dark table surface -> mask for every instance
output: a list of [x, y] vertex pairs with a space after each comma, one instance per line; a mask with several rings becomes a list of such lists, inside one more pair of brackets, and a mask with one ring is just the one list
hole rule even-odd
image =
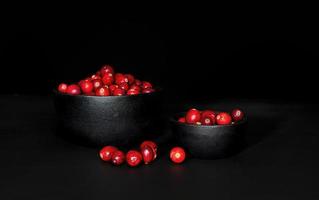
[[[153, 164], [132, 169], [126, 166], [116, 167], [101, 162], [97, 155], [98, 149], [73, 144], [57, 135], [54, 107], [49, 97], [21, 96], [0, 96], [0, 199], [106, 199], [115, 198], [164, 199], [168, 198], [189, 199], [203, 198], [218, 199], [319, 199], [319, 138], [318, 119], [319, 105], [312, 103], [291, 103], [262, 100], [219, 100], [205, 106], [221, 109], [228, 109], [239, 106], [243, 108], [248, 114], [249, 123], [246, 136], [247, 142], [245, 149], [232, 157], [216, 160], [208, 160], [188, 159], [183, 165], [174, 165], [168, 160], [167, 151], [163, 150], [159, 158]], [[185, 107], [189, 106], [186, 102]]]

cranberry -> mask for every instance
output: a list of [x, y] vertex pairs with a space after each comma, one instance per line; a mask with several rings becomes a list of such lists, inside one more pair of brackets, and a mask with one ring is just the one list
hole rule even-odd
[[67, 91], [68, 85], [64, 83], [60, 83], [62, 84], [59, 84], [58, 89], [58, 91], [62, 93], [66, 93]]
[[125, 155], [122, 151], [118, 150], [114, 152], [112, 156], [112, 163], [115, 165], [120, 165], [124, 163], [125, 161]]
[[214, 125], [216, 121], [215, 119], [215, 115], [216, 115], [214, 111], [208, 110], [206, 110], [202, 112], [201, 115], [201, 124], [204, 125]]
[[234, 122], [236, 122], [240, 121], [244, 118], [244, 114], [242, 110], [238, 109], [234, 109], [231, 113], [232, 118]]
[[136, 79], [135, 78], [135, 83], [137, 86], [141, 86], [142, 84], [142, 82], [140, 80]]
[[110, 92], [108, 88], [104, 86], [97, 88], [95, 92], [96, 96], [110, 96]]
[[138, 166], [141, 162], [143, 158], [140, 152], [139, 152], [135, 150], [129, 150], [131, 151], [127, 152], [126, 157], [126, 161], [129, 166], [133, 167]]
[[79, 83], [81, 89], [83, 93], [88, 94], [92, 92], [94, 87], [92, 82], [87, 80], [83, 81], [81, 81], [80, 84]]
[[102, 68], [100, 70], [101, 75], [104, 76], [104, 74], [108, 73], [112, 73], [113, 75], [114, 71], [113, 68], [109, 65], [106, 65], [102, 66]]
[[92, 81], [92, 82], [94, 89], [96, 89], [103, 86], [103, 83], [101, 79], [96, 79]]
[[186, 122], [190, 124], [196, 124], [196, 122], [199, 122], [201, 117], [200, 111], [196, 110], [198, 109], [193, 108], [189, 110], [186, 114]]
[[101, 78], [99, 75], [95, 74], [94, 73], [91, 77], [91, 81], [92, 80], [102, 79]]
[[102, 78], [103, 83], [106, 85], [111, 85], [112, 84], [114, 80], [113, 75], [112, 73], [105, 73], [103, 77]]
[[151, 93], [155, 91], [154, 89], [150, 88], [145, 88], [147, 89], [143, 89], [142, 92], [142, 93], [146, 94], [147, 93]]
[[102, 72], [98, 71], [96, 73], [97, 76], [101, 77], [101, 73]]
[[118, 85], [111, 85], [110, 84], [109, 89], [112, 95], [114, 92], [114, 90], [118, 88]]
[[79, 86], [75, 84], [72, 84], [67, 87], [67, 92], [66, 90], [67, 94], [73, 95], [77, 95], [81, 94], [81, 90]]
[[177, 120], [181, 123], [185, 123], [186, 121], [185, 117], [181, 117]]
[[134, 83], [135, 79], [133, 75], [129, 74], [126, 74], [125, 76], [128, 80], [128, 82], [130, 85]]
[[125, 91], [123, 89], [117, 88], [113, 91], [113, 95], [116, 96], [121, 96], [125, 95]]
[[144, 81], [143, 81], [141, 86], [142, 88], [143, 89], [152, 88], [152, 84], [150, 82]]
[[145, 141], [140, 145], [140, 149], [142, 150], [145, 146], [150, 146], [152, 148], [154, 155], [154, 160], [157, 156], [157, 145], [156, 143], [152, 141], [147, 140]]
[[113, 153], [118, 150], [116, 147], [112, 146], [106, 146], [101, 149], [99, 154], [101, 159], [104, 161], [111, 161]]
[[145, 145], [142, 149], [141, 147], [141, 151], [143, 158], [145, 164], [148, 164], [155, 159], [155, 155], [152, 147], [151, 147], [147, 145]]
[[116, 73], [115, 76], [115, 83], [119, 85], [122, 83], [128, 83], [128, 78], [124, 76], [124, 75], [120, 73]]
[[120, 88], [125, 91], [127, 91], [129, 89], [129, 85], [125, 82], [122, 83], [118, 85], [119, 87]]
[[140, 93], [141, 89], [140, 86], [139, 86], [135, 84], [134, 84], [132, 85], [131, 85], [129, 89], [138, 90]]
[[131, 89], [130, 89], [127, 91], [127, 95], [131, 96], [132, 95], [136, 95], [140, 94], [139, 90]]
[[216, 123], [219, 125], [226, 125], [231, 124], [232, 120], [231, 116], [227, 113], [226, 112], [223, 112], [219, 113], [216, 117]]
[[171, 161], [175, 162], [173, 163], [178, 163], [178, 164], [183, 162], [185, 160], [186, 154], [183, 148], [179, 147], [173, 147], [175, 148], [171, 149], [170, 153], [170, 157]]

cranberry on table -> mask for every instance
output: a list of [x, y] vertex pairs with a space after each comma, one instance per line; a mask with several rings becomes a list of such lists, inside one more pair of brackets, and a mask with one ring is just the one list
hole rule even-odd
[[208, 110], [206, 110], [202, 112], [201, 115], [201, 124], [204, 125], [214, 125], [216, 122], [215, 117], [216, 115], [214, 111]]
[[102, 82], [106, 85], [111, 85], [112, 84], [114, 80], [113, 75], [112, 73], [105, 73], [102, 78]]
[[104, 74], [108, 73], [112, 73], [113, 75], [114, 71], [113, 68], [109, 65], [106, 65], [102, 66], [102, 68], [100, 70], [101, 75], [104, 76]]
[[97, 88], [95, 92], [96, 96], [110, 96], [110, 92], [108, 88], [104, 86]]
[[145, 88], [147, 89], [143, 89], [142, 92], [143, 93], [145, 94], [154, 92], [155, 90], [151, 88]]
[[60, 83], [62, 84], [59, 84], [58, 89], [59, 92], [63, 93], [67, 93], [67, 91], [68, 85], [64, 83]]
[[150, 82], [144, 81], [143, 80], [141, 87], [143, 89], [152, 88], [152, 84]]
[[95, 74], [94, 73], [91, 77], [91, 81], [92, 80], [102, 79], [101, 78], [99, 75]]
[[129, 74], [125, 74], [125, 76], [128, 80], [128, 82], [130, 85], [134, 83], [135, 81], [135, 79], [133, 75]]
[[104, 85], [103, 84], [103, 83], [101, 79], [94, 79], [96, 80], [92, 80], [92, 82], [94, 89], [96, 89]]
[[68, 86], [67, 89], [66, 93], [72, 95], [77, 95], [81, 94], [81, 90], [79, 86], [75, 84], [72, 84]]
[[124, 90], [120, 88], [116, 88], [113, 92], [113, 96], [121, 96], [125, 95], [125, 90]]
[[119, 150], [118, 150], [114, 152], [112, 156], [112, 163], [115, 165], [120, 165], [124, 163], [125, 161], [125, 156], [124, 152], [123, 152]]
[[200, 111], [196, 110], [198, 109], [193, 108], [189, 110], [186, 114], [186, 122], [190, 124], [195, 124], [200, 121], [201, 117], [201, 115]]
[[120, 73], [116, 73], [115, 76], [115, 82], [118, 86], [119, 85], [122, 83], [128, 83], [128, 78], [124, 76], [124, 75]]
[[226, 112], [223, 112], [219, 113], [216, 117], [216, 123], [219, 125], [226, 125], [231, 124], [232, 120], [231, 116], [227, 113]]
[[140, 91], [138, 90], [133, 89], [129, 89], [127, 92], [127, 95], [131, 96], [132, 95], [136, 95], [140, 94]]
[[84, 80], [86, 81], [81, 81], [80, 84], [79, 83], [81, 89], [83, 93], [88, 94], [92, 92], [94, 87], [92, 82], [88, 80]]
[[185, 160], [186, 156], [186, 154], [183, 148], [179, 147], [173, 147], [175, 148], [171, 149], [170, 153], [170, 157], [171, 161], [178, 164], [181, 163]]
[[142, 149], [141, 147], [141, 151], [143, 158], [143, 160], [145, 164], [149, 164], [151, 162], [155, 159], [155, 156], [153, 148], [147, 145], [145, 145], [145, 147], [144, 145]]
[[143, 159], [142, 154], [139, 152], [135, 150], [131, 150], [127, 152], [126, 157], [126, 161], [129, 166], [134, 167], [139, 165]]
[[129, 89], [136, 90], [138, 90], [140, 92], [141, 91], [141, 87], [135, 84], [134, 84], [132, 85], [131, 85]]
[[114, 152], [118, 150], [116, 147], [112, 146], [106, 146], [102, 148], [99, 153], [100, 157], [103, 161], [111, 161], [112, 157]]
[[148, 140], [144, 141], [140, 146], [141, 151], [145, 146], [150, 146], [152, 148], [154, 155], [154, 160], [157, 156], [157, 148], [158, 148], [156, 143], [152, 141]]
[[120, 87], [117, 86], [119, 85], [113, 85], [115, 84], [111, 85], [110, 84], [109, 89], [111, 93], [112, 95], [114, 91], [114, 90]]
[[177, 120], [181, 123], [185, 123], [186, 121], [185, 117], [181, 117]]
[[137, 86], [141, 86], [142, 84], [142, 82], [140, 80], [136, 79], [135, 78], [135, 83]]
[[122, 83], [118, 85], [119, 87], [120, 88], [125, 91], [127, 91], [129, 89], [129, 85], [125, 82]]
[[244, 118], [244, 114], [242, 110], [238, 109], [234, 109], [231, 113], [232, 118], [234, 122], [236, 122], [240, 121]]

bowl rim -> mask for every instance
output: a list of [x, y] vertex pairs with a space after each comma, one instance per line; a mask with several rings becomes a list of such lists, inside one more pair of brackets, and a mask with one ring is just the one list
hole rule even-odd
[[[232, 124], [222, 125], [216, 125], [218, 124], [210, 125], [201, 125], [193, 124], [183, 123], [179, 122], [176, 118], [181, 115], [187, 113], [185, 112], [180, 112], [170, 117], [170, 121], [175, 123], [176, 124], [181, 126], [201, 128], [215, 128], [230, 127], [234, 127], [239, 126], [243, 124], [247, 123], [247, 116], [244, 116], [243, 120], [240, 121]], [[223, 111], [214, 111], [218, 113], [221, 112], [225, 112]]]

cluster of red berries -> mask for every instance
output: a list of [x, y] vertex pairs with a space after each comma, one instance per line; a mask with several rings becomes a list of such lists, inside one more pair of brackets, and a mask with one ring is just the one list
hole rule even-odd
[[72, 84], [68, 85], [64, 83], [59, 84], [58, 89], [59, 92], [72, 95], [80, 95], [80, 94], [92, 96], [116, 96], [131, 95], [135, 95], [143, 93], [150, 93], [154, 92], [153, 85], [149, 82], [145, 81], [141, 81], [135, 78], [133, 75], [129, 74], [115, 73], [113, 68], [109, 65], [104, 65], [100, 70], [91, 76], [85, 79], [80, 81], [76, 84]]
[[208, 110], [200, 111], [194, 108], [188, 110], [185, 117], [180, 117], [178, 120], [179, 122], [184, 123], [200, 125], [226, 125], [238, 122], [244, 119], [244, 114], [242, 110], [238, 109], [234, 109], [230, 114], [226, 112], [216, 112], [212, 110]]
[[[107, 162], [111, 162], [112, 164], [117, 166], [121, 165], [125, 162], [131, 167], [135, 167], [139, 165], [143, 162], [145, 163], [143, 164], [148, 164], [155, 160], [157, 156], [157, 145], [155, 142], [151, 141], [144, 141], [140, 146], [140, 151], [134, 150], [129, 150], [126, 154], [126, 156], [124, 152], [113, 146], [106, 146], [101, 149], [99, 153], [99, 155], [102, 160]], [[171, 150], [170, 155], [170, 159], [175, 163], [182, 163], [185, 159], [186, 155], [184, 150], [180, 147], [175, 147]]]

